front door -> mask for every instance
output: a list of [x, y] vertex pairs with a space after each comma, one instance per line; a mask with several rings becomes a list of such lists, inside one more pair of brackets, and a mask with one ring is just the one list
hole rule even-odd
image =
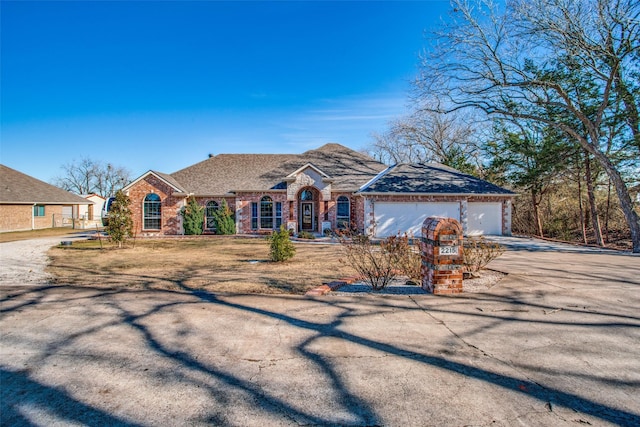
[[302, 227], [301, 227], [303, 231], [313, 231], [314, 227], [313, 226], [313, 202], [301, 202], [301, 221]]

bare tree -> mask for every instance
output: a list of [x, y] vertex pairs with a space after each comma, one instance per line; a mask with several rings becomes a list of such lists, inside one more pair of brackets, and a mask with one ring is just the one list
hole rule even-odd
[[116, 191], [124, 187], [130, 180], [130, 173], [126, 168], [114, 166], [109, 163], [105, 164], [99, 161], [93, 160], [89, 158], [83, 158], [78, 161], [74, 160], [62, 166], [64, 174], [53, 179], [53, 184], [68, 191], [78, 194], [89, 194], [94, 193], [106, 197], [114, 195]]
[[459, 169], [465, 172], [474, 172], [477, 164], [477, 158], [476, 129], [471, 121], [459, 113], [444, 114], [418, 108], [413, 114], [390, 123], [388, 131], [383, 134], [373, 134], [374, 141], [370, 148], [371, 154], [381, 161], [392, 164], [399, 163], [419, 163], [436, 162]]
[[[604, 169], [615, 189], [631, 233], [634, 252], [640, 252], [640, 217], [636, 212], [623, 176], [623, 168], [613, 160], [619, 154], [640, 148], [635, 134], [637, 130], [637, 105], [640, 40], [640, 4], [635, 0], [509, 0], [504, 11], [491, 0], [453, 0], [454, 9], [452, 22], [436, 35], [436, 42], [429, 54], [425, 55], [415, 87], [420, 99], [439, 99], [439, 104], [430, 110], [442, 112], [471, 108], [497, 117], [533, 120], [557, 128], [581, 146]], [[628, 126], [611, 137], [605, 122], [615, 120], [620, 102], [626, 106], [623, 111]], [[632, 160], [637, 168], [637, 156]], [[612, 140], [616, 145], [612, 148], [609, 144]]]

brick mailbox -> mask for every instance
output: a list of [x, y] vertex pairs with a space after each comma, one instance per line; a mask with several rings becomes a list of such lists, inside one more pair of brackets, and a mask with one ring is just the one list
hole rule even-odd
[[459, 222], [453, 218], [435, 217], [429, 217], [423, 221], [421, 246], [422, 258], [422, 289], [437, 295], [463, 293], [463, 239], [462, 228]]

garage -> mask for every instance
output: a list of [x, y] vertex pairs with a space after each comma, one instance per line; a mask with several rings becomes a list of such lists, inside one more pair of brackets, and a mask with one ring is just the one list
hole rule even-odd
[[375, 237], [386, 237], [394, 235], [399, 232], [407, 232], [416, 237], [421, 236], [421, 231], [422, 225], [425, 219], [431, 216], [442, 216], [460, 220], [460, 202], [418, 202], [412, 203], [404, 202], [376, 202], [374, 206], [375, 230]]
[[498, 202], [469, 202], [467, 210], [467, 235], [502, 235], [502, 203]]
[[[456, 219], [462, 223], [465, 235], [495, 235], [510, 234], [510, 200], [514, 197], [515, 193], [473, 176], [465, 174], [445, 166], [434, 164], [400, 164], [391, 167], [360, 189], [357, 193], [365, 196], [365, 217], [368, 227], [367, 232], [377, 237], [388, 237], [400, 232], [410, 232], [416, 237], [421, 236], [421, 228], [425, 219], [431, 216], [441, 216]], [[505, 211], [503, 216], [503, 204], [505, 204]], [[465, 206], [464, 212], [460, 211]]]

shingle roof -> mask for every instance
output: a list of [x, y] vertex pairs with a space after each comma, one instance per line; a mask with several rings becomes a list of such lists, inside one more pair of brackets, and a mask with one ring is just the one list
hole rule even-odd
[[170, 185], [179, 190], [184, 192], [185, 190], [184, 188], [172, 175], [151, 170], [150, 173], [151, 172], [155, 174], [159, 177], [164, 180]]
[[32, 204], [36, 203], [43, 204], [85, 204], [93, 203], [86, 199], [15, 170], [4, 165], [0, 165], [0, 203], [9, 204]]
[[171, 176], [189, 192], [199, 195], [220, 195], [241, 191], [265, 191], [277, 189], [286, 189], [283, 178], [307, 164], [311, 164], [334, 179], [332, 186], [333, 191], [355, 191], [387, 167], [365, 155], [338, 144], [327, 144], [319, 148], [298, 155], [292, 154], [221, 154], [171, 174]]
[[399, 164], [390, 168], [382, 175], [365, 187], [361, 189], [359, 193], [392, 193], [415, 194], [479, 194], [502, 195], [511, 195], [515, 193], [484, 180], [463, 173], [456, 170], [440, 164], [431, 163], [429, 164]]

